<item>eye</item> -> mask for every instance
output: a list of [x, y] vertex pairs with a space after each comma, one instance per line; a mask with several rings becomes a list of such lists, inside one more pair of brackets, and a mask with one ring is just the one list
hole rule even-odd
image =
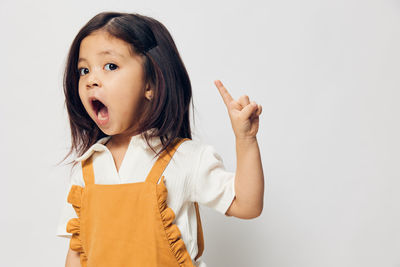
[[78, 72], [80, 76], [84, 75], [82, 74], [82, 70], [87, 70], [87, 68], [80, 68], [79, 67]]
[[[86, 68], [79, 68], [78, 71], [79, 75], [82, 76], [88, 73], [88, 69]], [[112, 71], [113, 70], [114, 70], [118, 68], [119, 67], [115, 64], [111, 63], [107, 63], [105, 66], [109, 65]], [[87, 73], [83, 73], [82, 70], [85, 70], [86, 72]]]
[[111, 63], [107, 63], [106, 66], [109, 65], [111, 69], [112, 70], [114, 70], [119, 67], [115, 64]]

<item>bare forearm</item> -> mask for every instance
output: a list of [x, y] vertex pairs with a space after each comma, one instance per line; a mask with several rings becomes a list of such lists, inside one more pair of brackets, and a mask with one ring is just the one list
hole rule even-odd
[[72, 248], [69, 248], [66, 259], [65, 267], [81, 267], [80, 260], [80, 256], [79, 252], [77, 252], [73, 250], [70, 249]]
[[264, 188], [264, 177], [260, 153], [257, 138], [253, 136], [253, 138], [242, 139], [236, 138], [236, 150], [237, 164], [235, 182], [235, 190], [237, 202], [237, 205], [255, 216], [261, 214], [263, 208]]

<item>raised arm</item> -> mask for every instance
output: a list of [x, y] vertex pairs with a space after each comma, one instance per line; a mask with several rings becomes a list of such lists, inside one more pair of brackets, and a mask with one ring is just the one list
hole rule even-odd
[[263, 208], [264, 186], [264, 176], [259, 148], [256, 136], [259, 126], [259, 116], [262, 111], [262, 106], [254, 102], [250, 102], [247, 95], [241, 96], [238, 100], [234, 100], [220, 80], [214, 82], [220, 93], [227, 108], [236, 140], [236, 152], [237, 164], [235, 180], [235, 198], [226, 213], [229, 216], [233, 216], [244, 219], [251, 219], [257, 217], [261, 214]]

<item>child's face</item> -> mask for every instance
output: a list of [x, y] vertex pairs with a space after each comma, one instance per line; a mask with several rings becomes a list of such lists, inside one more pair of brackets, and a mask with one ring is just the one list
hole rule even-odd
[[[78, 68], [80, 76], [79, 83], [79, 95], [84, 107], [89, 115], [103, 132], [108, 135], [122, 134], [135, 125], [142, 105], [146, 101], [143, 76], [142, 59], [140, 55], [136, 55], [132, 56], [129, 52], [129, 44], [122, 40], [114, 37], [105, 32], [100, 31], [91, 34], [83, 39], [80, 46]], [[104, 105], [97, 105], [96, 102], [92, 103], [93, 98], [98, 100]], [[100, 53], [108, 50], [112, 54]]]

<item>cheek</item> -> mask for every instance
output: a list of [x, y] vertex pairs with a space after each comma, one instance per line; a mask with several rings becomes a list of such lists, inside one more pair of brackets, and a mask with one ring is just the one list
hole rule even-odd
[[78, 88], [78, 92], [79, 98], [81, 102], [87, 111], [87, 103], [84, 102], [86, 101], [84, 101], [86, 97], [85, 92], [83, 90], [79, 89]]
[[132, 118], [136, 114], [140, 104], [141, 100], [140, 101], [140, 97], [138, 94], [128, 93], [124, 93], [126, 94], [121, 94], [125, 96], [124, 97], [120, 97], [121, 95], [118, 96], [113, 102], [119, 104], [114, 106], [120, 113], [123, 116], [128, 118]]
[[78, 94], [80, 99], [82, 103], [84, 102], [83, 99], [83, 95], [81, 89], [78, 89]]
[[110, 96], [114, 101], [112, 102], [117, 103], [123, 103], [124, 106], [135, 107], [142, 99], [144, 94], [142, 91], [141, 84], [135, 83], [133, 83], [130, 81], [125, 84], [121, 86], [121, 84], [117, 90], [116, 89], [114, 94], [110, 95]]

